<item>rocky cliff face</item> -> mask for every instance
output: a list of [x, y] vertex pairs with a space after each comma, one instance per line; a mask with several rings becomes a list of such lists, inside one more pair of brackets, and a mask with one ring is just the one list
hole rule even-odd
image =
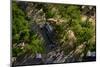
[[[58, 6], [54, 5], [54, 7], [53, 7], [49, 5], [51, 4], [47, 5], [48, 4], [44, 5], [40, 3], [38, 4], [36, 3], [26, 2], [22, 4], [23, 3], [18, 2], [18, 3], [23, 10], [25, 11], [27, 18], [28, 19], [30, 19], [29, 25], [31, 26], [31, 31], [37, 32], [36, 33], [37, 35], [43, 39], [45, 48], [43, 49], [47, 50], [43, 53], [39, 53], [41, 57], [39, 59], [37, 56], [38, 52], [37, 51], [35, 55], [34, 55], [31, 53], [26, 53], [16, 58], [16, 59], [14, 58], [15, 61], [13, 61], [15, 65], [27, 65], [34, 64], [32, 65], [41, 64], [46, 64], [61, 63], [65, 63], [78, 62], [83, 61], [83, 58], [87, 52], [86, 53], [84, 53], [85, 49], [87, 51], [87, 46], [88, 48], [87, 44], [90, 43], [94, 44], [95, 42], [95, 32], [92, 34], [94, 34], [93, 37], [90, 38], [89, 41], [85, 41], [84, 37], [83, 40], [78, 38], [81, 34], [81, 38], [84, 33], [84, 29], [80, 26], [83, 26], [80, 24], [84, 24], [84, 22], [89, 21], [94, 26], [93, 30], [95, 27], [95, 15], [89, 15], [89, 14], [91, 14], [90, 10], [95, 9], [93, 8], [89, 9], [89, 8], [81, 6], [82, 10], [84, 13], [81, 12], [82, 15], [80, 15], [80, 21], [82, 22], [76, 25], [79, 26], [80, 29], [79, 29], [78, 33], [76, 32], [77, 30], [76, 31], [75, 32], [73, 28], [78, 28], [73, 26], [75, 26], [74, 24], [72, 27], [68, 27], [71, 26], [67, 23], [70, 22], [74, 23], [74, 21], [76, 22], [77, 20], [74, 20], [68, 21], [71, 19], [68, 19], [66, 21], [66, 17], [65, 17], [62, 15], [60, 14], [62, 14], [57, 7], [61, 8], [61, 7], [57, 5]], [[49, 34], [50, 32], [49, 33], [46, 27], [45, 28], [45, 23], [46, 23], [52, 26], [54, 30], [55, 31], [51, 33], [54, 35]], [[53, 16], [51, 19], [51, 16], [53, 14], [48, 12], [50, 11], [45, 12], [47, 8], [44, 6], [48, 6], [48, 9], [52, 9], [51, 10], [51, 12], [55, 12], [55, 15], [57, 14], [57, 16]], [[49, 19], [47, 16], [48, 15], [50, 14], [50, 15]], [[95, 10], [93, 13], [92, 11], [92, 14], [95, 14]], [[71, 7], [73, 9], [74, 9], [72, 5]], [[68, 15], [67, 18], [70, 18], [69, 17]], [[74, 17], [74, 19], [76, 18], [78, 17]], [[87, 14], [88, 12], [90, 13], [88, 14]], [[90, 16], [88, 18], [88, 15]], [[83, 31], [79, 31], [81, 30], [82, 29], [82, 30]], [[52, 45], [53, 47], [53, 48], [51, 47]], [[67, 14], [69, 15], [70, 13]], [[47, 12], [49, 13], [47, 14], [47, 13]], [[67, 13], [66, 11], [65, 13]], [[73, 17], [71, 18], [73, 19]], [[78, 34], [79, 32], [80, 34]], [[88, 32], [87, 34], [89, 34]], [[66, 8], [67, 10], [67, 7]], [[71, 12], [71, 9], [70, 10]], [[49, 49], [50, 48], [52, 49]]]

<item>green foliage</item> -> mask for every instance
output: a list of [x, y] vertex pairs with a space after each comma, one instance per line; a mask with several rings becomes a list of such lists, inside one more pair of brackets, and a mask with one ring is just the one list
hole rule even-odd
[[[29, 34], [27, 33], [29, 32], [28, 23], [26, 19], [25, 21], [25, 15], [23, 11], [19, 8], [15, 2], [13, 2], [12, 7], [13, 5], [12, 10], [12, 16], [13, 14], [12, 19], [13, 19], [12, 22], [12, 31], [13, 43], [18, 43], [19, 41], [19, 39], [23, 39], [24, 40], [24, 41], [28, 39]], [[21, 36], [19, 35], [24, 34]], [[24, 37], [25, 38], [23, 38], [23, 37]]]
[[49, 11], [45, 14], [47, 14], [47, 17], [52, 18], [54, 15], [54, 13], [52, 13]]
[[16, 57], [21, 55], [23, 52], [23, 50], [19, 48], [12, 48], [12, 51], [13, 55], [12, 56]]
[[38, 53], [43, 53], [44, 49], [43, 50], [44, 46], [43, 48], [43, 42], [44, 41], [40, 40], [41, 39], [36, 36], [34, 36], [32, 37], [32, 41], [28, 46], [27, 45], [28, 49], [32, 50], [32, 52], [33, 54]]
[[78, 40], [81, 42], [86, 42], [91, 38], [93, 34], [92, 30], [87, 28], [83, 28], [79, 33], [78, 31]]
[[[12, 52], [13, 56], [15, 56], [16, 57], [21, 55], [27, 52], [32, 52], [33, 55], [34, 53], [38, 52], [42, 53], [44, 48], [43, 48], [42, 44], [43, 46], [43, 39], [42, 41], [40, 37], [37, 36], [40, 36], [35, 34], [37, 33], [30, 31], [30, 27], [31, 23], [28, 23], [27, 19], [26, 21], [26, 16], [25, 11], [22, 10], [20, 6], [18, 6], [18, 3], [13, 1], [12, 6], [13, 6], [12, 9], [12, 45], [15, 47], [12, 48]], [[21, 49], [21, 46], [17, 47], [19, 46], [14, 46], [14, 44], [20, 45], [19, 44], [21, 43], [24, 42], [25, 44], [25, 45], [24, 49]]]

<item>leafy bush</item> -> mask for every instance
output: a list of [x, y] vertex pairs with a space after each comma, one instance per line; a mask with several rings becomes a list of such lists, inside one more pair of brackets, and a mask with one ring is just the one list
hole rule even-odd
[[[43, 40], [42, 42], [41, 38], [37, 37], [36, 33], [35, 33], [30, 30], [31, 29], [30, 25], [31, 27], [31, 23], [28, 23], [27, 19], [26, 21], [26, 16], [25, 11], [22, 10], [20, 6], [19, 7], [17, 2], [13, 2], [12, 7], [13, 5], [12, 10], [12, 16], [13, 14], [12, 19], [12, 45], [15, 47], [12, 48], [12, 52], [13, 56], [17, 57], [18, 56], [23, 54], [29, 51], [30, 52], [34, 53], [33, 54], [37, 52], [43, 52], [43, 45], [42, 47], [43, 44]], [[19, 45], [20, 43], [24, 42], [25, 44], [24, 49], [21, 49], [20, 45], [19, 48], [17, 45]], [[14, 45], [14, 44], [18, 44], [16, 45]]]

